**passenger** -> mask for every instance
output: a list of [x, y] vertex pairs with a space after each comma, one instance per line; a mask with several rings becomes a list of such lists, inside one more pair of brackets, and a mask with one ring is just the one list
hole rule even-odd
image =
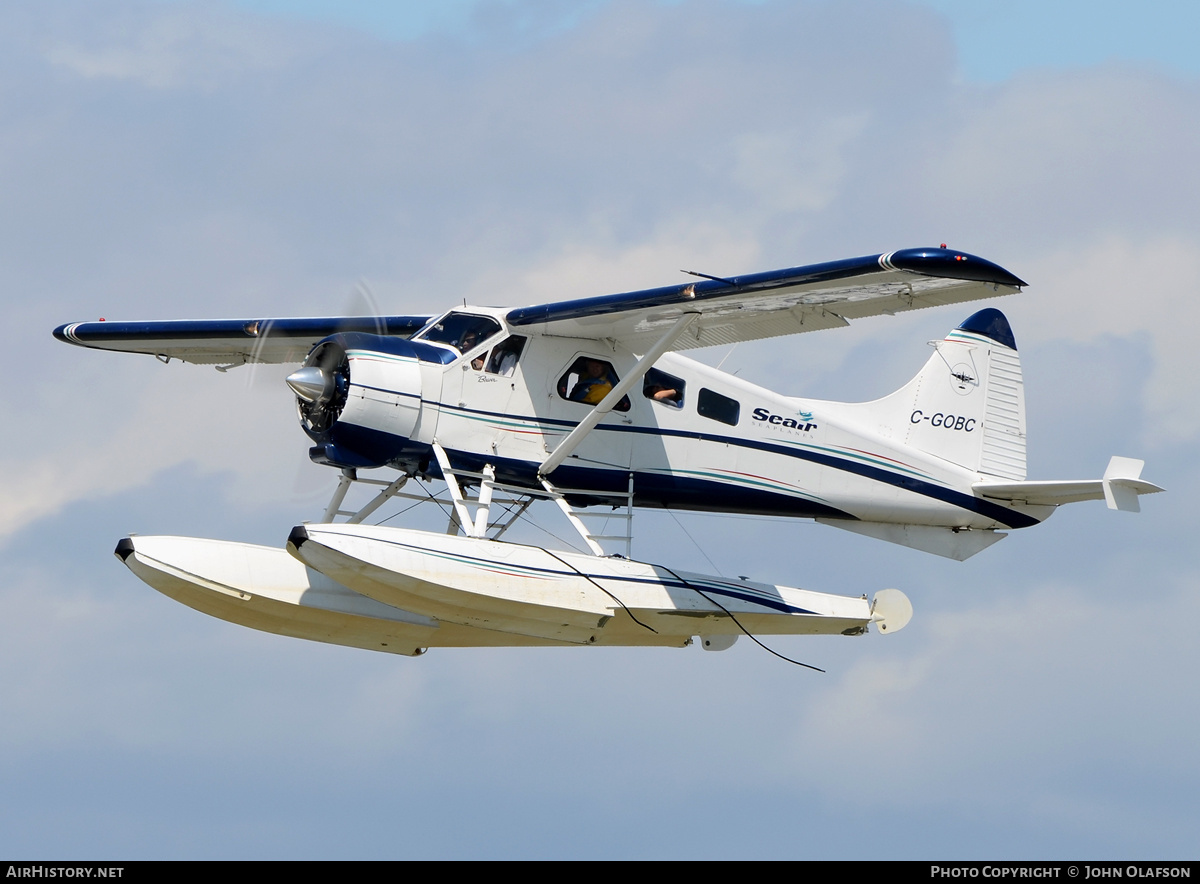
[[680, 397], [676, 389], [657, 384], [648, 384], [644, 389], [644, 395], [648, 398], [662, 402], [668, 402], [673, 405], [678, 406]]
[[506, 377], [512, 376], [517, 362], [518, 353], [510, 347], [502, 347], [497, 349], [493, 356], [493, 363], [489, 371], [496, 374]]
[[610, 368], [606, 362], [585, 357], [579, 379], [567, 397], [572, 401], [593, 405], [599, 404], [613, 388], [614, 384]]
[[493, 351], [486, 370], [490, 373], [508, 377], [513, 374], [518, 360], [526, 339], [520, 336], [512, 336], [498, 345]]

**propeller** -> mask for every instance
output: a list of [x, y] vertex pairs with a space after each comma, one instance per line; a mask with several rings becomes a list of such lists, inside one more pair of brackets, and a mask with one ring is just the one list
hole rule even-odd
[[[315, 441], [320, 441], [342, 412], [348, 387], [348, 361], [342, 352], [334, 352], [327, 345], [313, 349], [299, 369], [295, 369], [283, 379], [296, 397], [296, 405], [302, 428]], [[366, 281], [360, 279], [351, 291], [342, 298], [341, 308], [336, 314], [347, 318], [342, 327], [335, 330], [364, 330], [363, 318], [374, 319], [375, 332], [381, 334], [386, 331], [374, 292]], [[328, 470], [314, 466], [303, 446], [295, 445], [296, 460], [293, 500], [306, 506], [318, 502], [323, 505], [329, 494]], [[249, 360], [245, 376], [247, 387], [278, 389], [282, 366], [263, 364], [256, 359], [273, 332], [272, 322], [256, 323], [254, 331], [257, 339]]]
[[315, 348], [306, 359], [302, 367], [288, 376], [285, 383], [296, 393], [298, 412], [303, 428], [314, 441], [321, 441], [340, 414], [345, 404], [349, 386], [349, 361], [343, 346], [333, 341], [326, 341]]
[[[377, 334], [386, 334], [386, 327], [376, 297], [366, 280], [360, 279], [349, 294], [344, 297], [339, 315], [344, 319], [333, 331], [338, 332], [353, 330]], [[256, 320], [247, 324], [246, 331], [254, 336], [255, 340], [252, 348], [244, 363], [238, 363], [246, 366], [245, 380], [247, 388], [254, 388], [264, 384], [273, 385], [279, 383], [279, 366], [263, 363], [259, 357], [274, 332], [272, 320]]]

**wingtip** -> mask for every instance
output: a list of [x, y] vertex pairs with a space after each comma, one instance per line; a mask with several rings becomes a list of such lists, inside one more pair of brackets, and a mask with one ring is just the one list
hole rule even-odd
[[1000, 285], [1019, 287], [1027, 286], [1026, 282], [1002, 267], [990, 261], [968, 253], [941, 247], [904, 249], [889, 253], [886, 257], [889, 264], [898, 269], [934, 276], [994, 283]]

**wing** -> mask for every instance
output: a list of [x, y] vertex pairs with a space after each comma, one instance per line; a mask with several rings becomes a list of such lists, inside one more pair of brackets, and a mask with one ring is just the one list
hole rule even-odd
[[550, 335], [587, 338], [611, 338], [639, 353], [655, 342], [684, 313], [702, 314], [671, 348], [678, 350], [717, 345], [843, 326], [854, 319], [1014, 293], [1027, 283], [997, 265], [972, 255], [941, 248], [901, 250], [884, 254], [728, 278], [707, 278], [703, 281], [646, 290], [514, 309], [507, 314], [509, 324]]
[[315, 343], [333, 333], [353, 331], [407, 337], [423, 327], [431, 316], [389, 316], [385, 317], [337, 317], [269, 319], [193, 320], [134, 322], [104, 321], [66, 324], [54, 330], [54, 336], [62, 341], [90, 348], [155, 355], [165, 361], [172, 358], [199, 364], [225, 364], [301, 362]]

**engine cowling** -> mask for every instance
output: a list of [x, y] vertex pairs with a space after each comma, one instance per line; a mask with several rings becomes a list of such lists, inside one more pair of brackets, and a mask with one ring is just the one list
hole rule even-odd
[[359, 333], [339, 333], [323, 339], [311, 350], [302, 367], [287, 377], [288, 385], [296, 395], [300, 424], [316, 446], [309, 451], [313, 461], [339, 467], [368, 468], [400, 463], [413, 449], [411, 438], [421, 415], [422, 386], [419, 362], [445, 362], [441, 350], [405, 339]]
[[303, 429], [315, 441], [327, 441], [330, 429], [341, 414], [345, 406], [350, 384], [349, 360], [345, 348], [333, 337], [321, 341], [311, 350], [301, 368], [287, 377], [286, 382], [296, 395], [298, 414]]

